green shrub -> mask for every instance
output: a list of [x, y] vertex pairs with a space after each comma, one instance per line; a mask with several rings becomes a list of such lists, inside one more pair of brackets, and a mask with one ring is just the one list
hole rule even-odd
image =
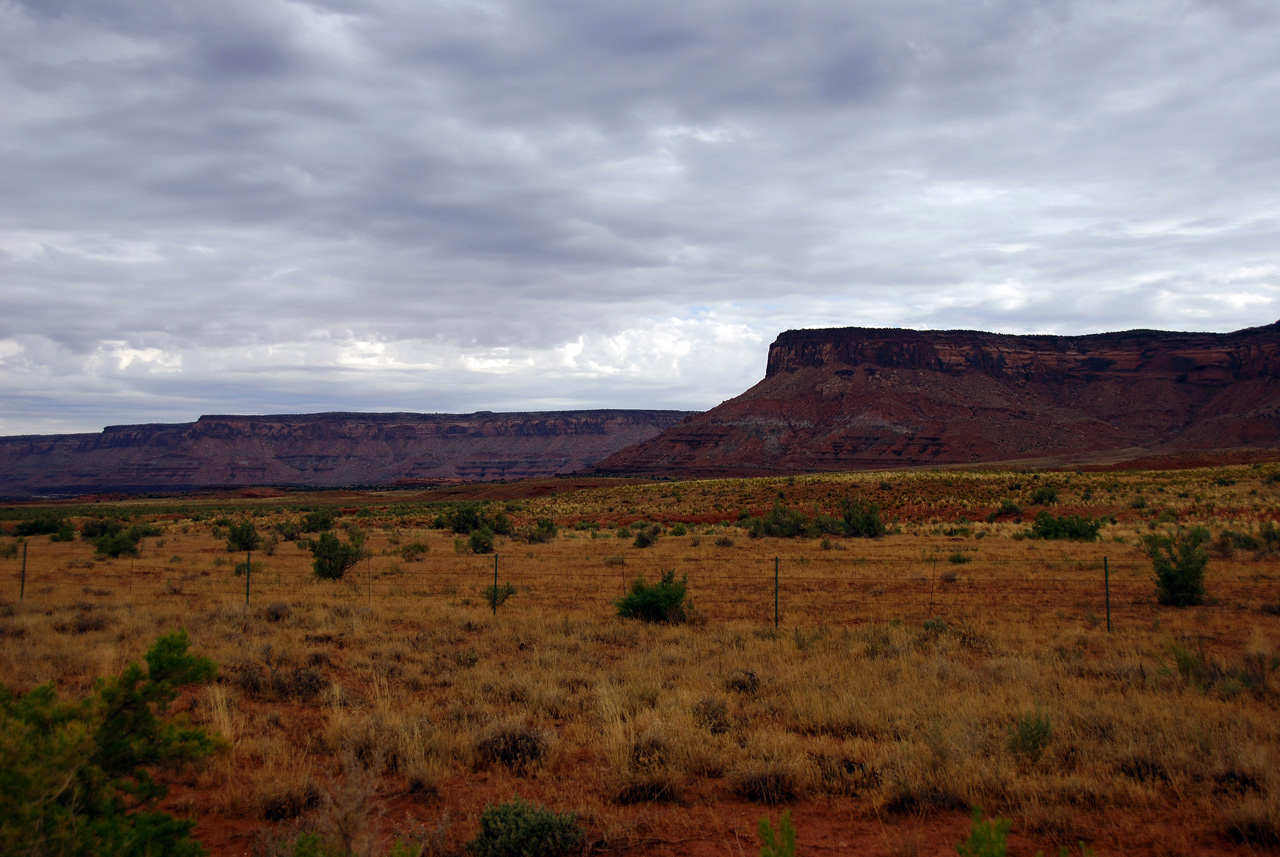
[[687, 575], [676, 581], [674, 570], [664, 570], [659, 583], [648, 585], [642, 576], [632, 581], [631, 592], [616, 602], [619, 616], [626, 618], [636, 618], [650, 622], [683, 622], [687, 617], [686, 593], [687, 587]]
[[769, 537], [793, 537], [803, 535], [807, 532], [809, 521], [803, 513], [797, 510], [792, 510], [780, 501], [776, 501], [768, 517], [750, 517], [747, 522], [748, 533], [752, 538]]
[[495, 535], [493, 531], [487, 527], [483, 527], [470, 533], [468, 540], [468, 545], [472, 553], [479, 554], [485, 554], [493, 552]]
[[346, 571], [357, 564], [364, 556], [363, 550], [357, 545], [341, 542], [333, 531], [327, 531], [320, 534], [319, 538], [308, 543], [307, 547], [312, 552], [314, 573], [318, 578], [328, 580], [339, 580], [344, 576]]
[[558, 529], [553, 520], [549, 518], [539, 518], [534, 525], [522, 534], [525, 541], [531, 544], [537, 544], [549, 542], [555, 539], [558, 534]]
[[259, 542], [259, 536], [253, 521], [245, 521], [238, 524], [232, 524], [229, 528], [226, 544], [227, 552], [240, 551], [251, 551], [257, 549]]
[[52, 685], [38, 687], [19, 699], [0, 685], [0, 757], [5, 763], [0, 773], [0, 853], [55, 855], [202, 855], [206, 851], [189, 837], [195, 821], [177, 819], [155, 809], [167, 793], [167, 787], [153, 778], [152, 769], [173, 767], [208, 756], [215, 750], [215, 741], [199, 729], [166, 719], [180, 686], [211, 681], [216, 671], [212, 661], [187, 654], [188, 636], [181, 629], [160, 637], [146, 653], [147, 669], [131, 663], [120, 676], [100, 681], [91, 697], [73, 703], [60, 702]]
[[478, 857], [563, 857], [579, 849], [585, 834], [573, 812], [558, 814], [542, 806], [529, 803], [516, 796], [513, 800], [496, 806], [487, 805], [480, 818], [480, 831], [468, 844], [468, 850]]
[[955, 846], [959, 857], [1008, 857], [1007, 837], [1012, 825], [1008, 819], [998, 817], [988, 821], [983, 821], [981, 807], [975, 807], [972, 817], [970, 837]]
[[20, 521], [16, 524], [13, 534], [18, 537], [28, 537], [40, 535], [51, 535], [56, 534], [68, 526], [64, 519], [49, 512], [41, 512], [32, 517]]
[[423, 541], [418, 540], [402, 547], [400, 552], [402, 557], [408, 562], [416, 562], [421, 561], [424, 556], [429, 553], [429, 545]]
[[1035, 710], [1021, 716], [1008, 732], [1007, 745], [1011, 753], [1037, 762], [1047, 747], [1053, 735], [1053, 726], [1048, 714]]
[[877, 504], [858, 498], [845, 498], [842, 502], [842, 518], [844, 535], [851, 537], [878, 538], [885, 534], [886, 529], [881, 517], [880, 508]]
[[656, 536], [648, 529], [643, 529], [636, 533], [633, 545], [638, 548], [647, 548], [653, 546], [657, 540]]
[[491, 585], [482, 588], [481, 595], [485, 602], [491, 609], [495, 609], [503, 604], [510, 597], [516, 594], [517, 591], [515, 586], [508, 582], [505, 582], [497, 586]]
[[1038, 539], [1092, 541], [1097, 539], [1102, 524], [1100, 520], [1087, 518], [1077, 515], [1055, 516], [1042, 509], [1037, 515], [1029, 532], [1030, 537]]
[[1180, 607], [1202, 604], [1205, 596], [1204, 581], [1208, 560], [1208, 555], [1205, 546], [1210, 537], [1207, 527], [1195, 527], [1185, 531], [1180, 530], [1172, 535], [1151, 535], [1144, 539], [1145, 548], [1152, 560], [1158, 601], [1162, 604]]
[[114, 518], [94, 518], [84, 522], [81, 527], [81, 537], [86, 541], [95, 541], [103, 536], [119, 534], [123, 529], [122, 522]]
[[758, 833], [762, 843], [759, 857], [795, 857], [796, 849], [796, 830], [791, 821], [789, 810], [784, 810], [781, 815], [776, 833], [767, 816], [760, 819], [758, 825]]
[[94, 540], [96, 553], [106, 557], [115, 558], [122, 556], [137, 556], [139, 552], [139, 540], [129, 531], [118, 531], [113, 534], [102, 535]]
[[1030, 503], [1034, 505], [1049, 505], [1056, 504], [1059, 498], [1056, 489], [1051, 485], [1042, 485], [1035, 489], [1030, 496]]
[[673, 536], [683, 536], [687, 534], [687, 526], [682, 522], [675, 522], [670, 529], [670, 534]]
[[948, 561], [952, 564], [966, 564], [972, 561], [972, 557], [962, 552], [955, 552], [948, 557]]
[[330, 530], [334, 527], [336, 516], [333, 509], [326, 507], [322, 507], [306, 513], [300, 525], [301, 532], [322, 532]]

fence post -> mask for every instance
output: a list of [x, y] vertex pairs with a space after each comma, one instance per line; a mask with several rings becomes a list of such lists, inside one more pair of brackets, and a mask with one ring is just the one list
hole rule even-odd
[[1111, 615], [1109, 587], [1109, 571], [1108, 560], [1104, 556], [1104, 584], [1105, 594], [1106, 614], [1107, 630], [1109, 634], [1112, 630]]
[[20, 579], [20, 601], [24, 600], [25, 592], [25, 581], [27, 558], [27, 543], [24, 539], [23, 544], [23, 552]]
[[495, 551], [494, 562], [494, 581], [492, 593], [493, 594], [492, 601], [493, 615], [496, 616], [498, 601], [498, 555]]
[[775, 556], [775, 631], [779, 626], [779, 558]]

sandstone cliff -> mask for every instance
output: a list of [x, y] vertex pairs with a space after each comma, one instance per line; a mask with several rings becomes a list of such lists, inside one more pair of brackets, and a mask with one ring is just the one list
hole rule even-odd
[[742, 395], [598, 463], [595, 472], [640, 475], [712, 476], [785, 473], [1037, 459], [1063, 463], [1088, 461], [1110, 451], [1173, 452], [1280, 446], [1280, 327], [1279, 323], [1228, 334], [1174, 333], [1143, 330], [1072, 337], [1003, 335], [966, 331], [931, 332], [858, 328], [789, 331], [780, 335], [770, 348], [765, 379]]
[[17, 497], [105, 492], [138, 493], [184, 491], [198, 488], [259, 485], [304, 487], [379, 486], [406, 480], [452, 480], [487, 481], [549, 476], [577, 471], [622, 448], [646, 440], [688, 415], [682, 411], [597, 410], [593, 411], [453, 415], [339, 413], [278, 416], [203, 416], [196, 423], [111, 426], [99, 434], [0, 437], [0, 496]]

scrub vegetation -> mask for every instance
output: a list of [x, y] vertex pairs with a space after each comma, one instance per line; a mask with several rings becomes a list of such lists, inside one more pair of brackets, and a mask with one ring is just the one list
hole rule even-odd
[[[6, 853], [22, 853], [23, 824], [56, 825], [70, 843], [87, 825], [154, 817], [161, 834], [222, 854], [504, 854], [535, 839], [542, 854], [800, 853], [823, 841], [868, 854], [984, 852], [1057, 853], [1252, 853], [1280, 845], [1280, 466], [1265, 464], [1191, 470], [1076, 473], [933, 471], [689, 482], [555, 481], [406, 492], [339, 492], [0, 507], [0, 681], [7, 724], [0, 768], [57, 784], [57, 766], [95, 797], [96, 817], [74, 820], [90, 806], [41, 792], [35, 814], [5, 821]], [[132, 749], [126, 765], [108, 768], [73, 737], [103, 732], [104, 712], [122, 694], [147, 703], [161, 754]], [[158, 639], [200, 669], [166, 682], [152, 661]], [[252, 542], [252, 577], [235, 575], [236, 558]], [[114, 555], [97, 541], [123, 535], [134, 547]], [[493, 553], [471, 549], [479, 532]]]

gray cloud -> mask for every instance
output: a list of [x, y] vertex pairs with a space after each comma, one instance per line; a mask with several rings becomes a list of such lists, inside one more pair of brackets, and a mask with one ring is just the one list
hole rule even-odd
[[1227, 330], [1280, 318], [1280, 251], [1277, 190], [1280, 8], [1262, 0], [908, 2], [688, 2], [666, 10], [639, 3], [381, 2], [0, 0], [0, 282], [5, 286], [0, 328], [0, 433], [96, 429], [107, 423], [188, 419], [205, 412], [570, 407], [710, 407], [761, 376], [767, 342], [787, 327], [863, 324], [1072, 333], [1140, 327]]

